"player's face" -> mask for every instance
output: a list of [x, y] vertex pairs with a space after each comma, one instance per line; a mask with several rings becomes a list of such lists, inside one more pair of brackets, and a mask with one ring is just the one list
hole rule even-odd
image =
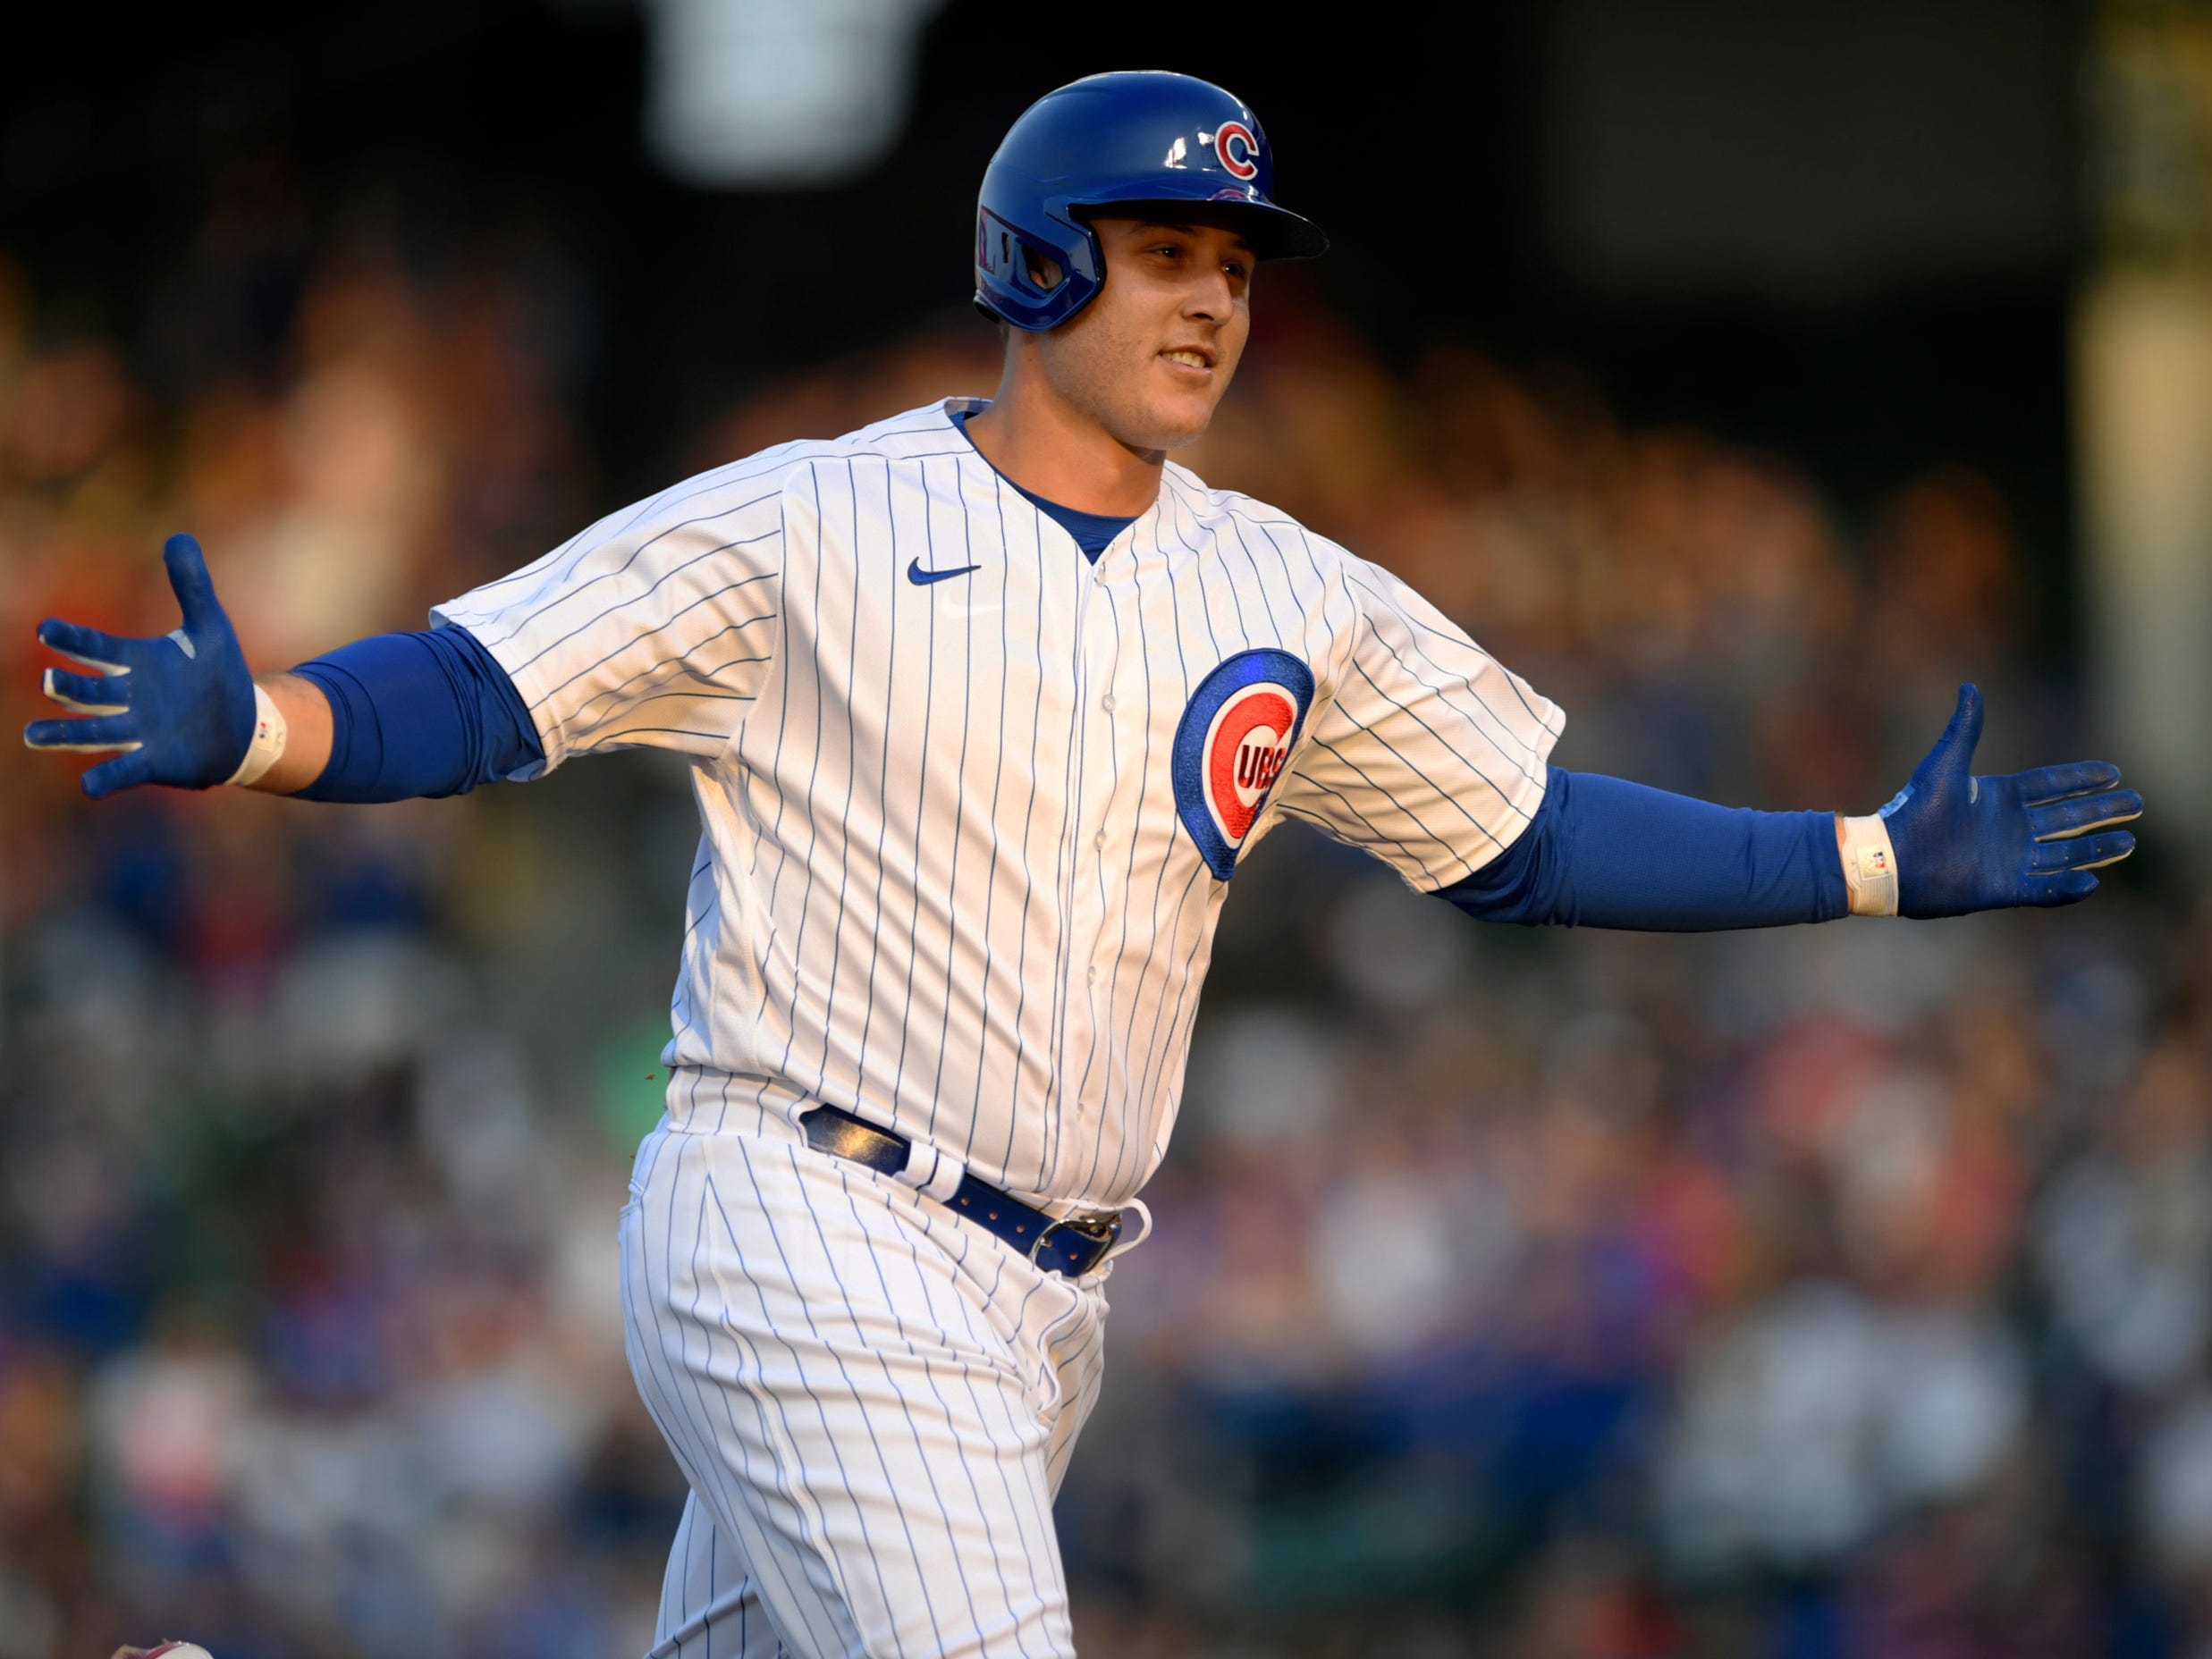
[[1203, 223], [1170, 224], [1131, 219], [1098, 219], [1093, 224], [1105, 257], [1106, 279], [1098, 295], [1071, 320], [1037, 337], [1046, 377], [1053, 391], [1133, 451], [1162, 452], [1189, 444], [1203, 433], [1235, 371], [1249, 331], [1248, 290], [1255, 255], [1234, 230]]

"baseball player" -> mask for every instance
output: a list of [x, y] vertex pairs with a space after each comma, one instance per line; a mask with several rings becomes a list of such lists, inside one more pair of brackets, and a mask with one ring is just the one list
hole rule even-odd
[[1243, 854], [1285, 817], [1313, 823], [1480, 918], [1679, 931], [2078, 902], [2130, 851], [2141, 800], [2098, 762], [1971, 777], [1983, 708], [1972, 686], [1908, 785], [1877, 814], [1736, 811], [1549, 764], [1563, 713], [1397, 579], [1255, 500], [1209, 487], [1167, 457], [1203, 433], [1245, 349], [1256, 264], [1321, 252], [1321, 232], [1274, 202], [1271, 150], [1251, 109], [1203, 80], [1152, 72], [1093, 76], [1046, 96], [1016, 122], [985, 173], [975, 225], [975, 300], [1005, 334], [1003, 378], [991, 400], [951, 397], [831, 441], [789, 442], [732, 462], [604, 518], [525, 569], [437, 607], [430, 631], [375, 637], [257, 681], [188, 536], [165, 549], [183, 626], [165, 638], [126, 640], [48, 620], [38, 637], [90, 671], [47, 671], [45, 690], [74, 717], [33, 724], [32, 746], [114, 752], [85, 774], [86, 792], [228, 783], [328, 801], [447, 795], [633, 745], [686, 755], [701, 820], [673, 1003], [666, 1116], [639, 1150], [619, 1234], [631, 1369], [691, 1488], [668, 1568], [653, 1655], [1061, 1655], [1073, 1650], [1051, 1499], [1099, 1385], [1110, 1261], [1150, 1225], [1137, 1196], [1168, 1146], [1214, 926]]

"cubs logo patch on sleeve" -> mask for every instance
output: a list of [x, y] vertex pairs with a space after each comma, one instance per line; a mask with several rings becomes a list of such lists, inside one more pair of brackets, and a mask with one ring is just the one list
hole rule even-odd
[[1239, 851], [1296, 740], [1315, 690], [1312, 672], [1301, 660], [1281, 650], [1262, 647], [1236, 653], [1213, 669], [1196, 687], [1178, 723], [1172, 754], [1173, 787], [1179, 816], [1214, 876], [1225, 881], [1233, 874]]

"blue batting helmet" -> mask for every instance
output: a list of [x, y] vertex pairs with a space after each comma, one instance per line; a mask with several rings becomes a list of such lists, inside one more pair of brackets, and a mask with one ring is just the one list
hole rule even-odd
[[[1097, 293], [1104, 279], [1103, 256], [1086, 219], [1103, 209], [1204, 204], [1208, 215], [1228, 214], [1261, 257], [1311, 257], [1325, 250], [1328, 240], [1314, 224], [1273, 203], [1271, 155], [1256, 115], [1230, 92], [1197, 78], [1165, 72], [1123, 72], [1090, 76], [1048, 94], [1028, 108], [1005, 136], [986, 171], [978, 200], [975, 302], [985, 312], [1023, 330], [1047, 330], [1076, 313]], [[1029, 254], [1051, 261], [1062, 274], [1048, 288], [1031, 274]]]

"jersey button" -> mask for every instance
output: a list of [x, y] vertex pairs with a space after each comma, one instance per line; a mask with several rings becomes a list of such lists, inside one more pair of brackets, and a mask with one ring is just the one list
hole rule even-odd
[[1115, 696], [1110, 692], [1102, 696], [1101, 705], [1103, 710], [1110, 712], [1115, 708]]
[[1099, 976], [1099, 972], [1096, 966], [1093, 965], [1086, 970], [1086, 983], [1095, 985]]
[[1106, 832], [1102, 829], [1094, 835], [1094, 846], [1102, 849], [1106, 846], [1108, 839]]

